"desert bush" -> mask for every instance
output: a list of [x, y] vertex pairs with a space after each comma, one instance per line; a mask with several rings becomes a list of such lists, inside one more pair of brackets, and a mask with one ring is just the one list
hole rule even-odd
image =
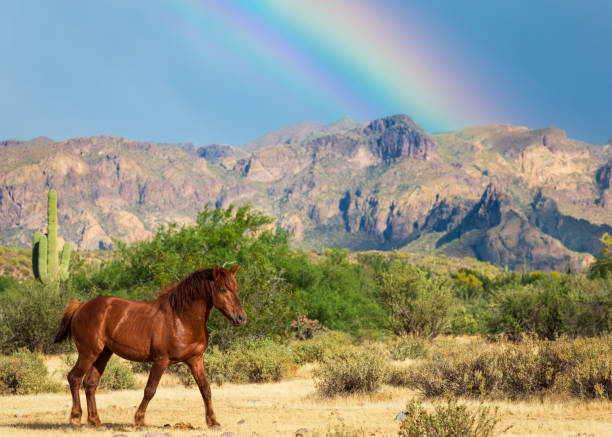
[[179, 380], [184, 386], [189, 387], [195, 386], [196, 384], [195, 380], [191, 371], [187, 364], [183, 363], [177, 363], [171, 365], [167, 368], [166, 372], [177, 376]]
[[379, 356], [356, 348], [348, 347], [340, 350], [335, 354], [324, 359], [313, 372], [316, 387], [320, 394], [327, 397], [358, 392], [366, 393], [376, 391], [387, 378], [387, 362]]
[[399, 433], [399, 437], [492, 437], [499, 434], [494, 431], [500, 420], [498, 410], [482, 406], [472, 410], [463, 405], [457, 403], [453, 398], [449, 398], [446, 404], [438, 404], [432, 413], [427, 412], [420, 404], [414, 401], [407, 405], [405, 416], [402, 420]]
[[386, 380], [385, 382], [390, 385], [398, 387], [412, 387], [417, 385], [413, 381], [413, 376], [414, 372], [411, 368], [403, 367], [404, 366], [391, 365], [388, 370]]
[[402, 335], [411, 334], [421, 336], [432, 337], [445, 331], [449, 326], [457, 304], [451, 287], [446, 281], [419, 267], [412, 267], [398, 260], [394, 260], [386, 271], [380, 275], [378, 283], [378, 290], [380, 297], [388, 309], [390, 326], [395, 333]]
[[553, 389], [558, 393], [567, 394], [580, 398], [593, 399], [607, 399], [612, 400], [612, 334], [599, 338], [577, 339], [570, 344], [566, 344], [562, 347], [553, 348], [554, 358], [558, 363], [557, 367], [562, 369], [555, 381]]
[[152, 367], [152, 363], [131, 361], [129, 364], [130, 364], [131, 368], [134, 373], [149, 373]]
[[555, 385], [555, 388], [559, 391], [568, 393], [579, 398], [591, 399], [612, 400], [612, 373], [611, 356], [606, 357], [588, 358], [579, 365], [575, 366], [566, 374], [561, 375]]
[[137, 388], [138, 386], [130, 364], [122, 360], [115, 356], [112, 356], [108, 363], [98, 385], [102, 388], [110, 390], [125, 390]]
[[290, 347], [267, 339], [253, 340], [240, 344], [228, 351], [229, 358], [227, 368], [226, 379], [231, 382], [241, 383], [248, 382], [255, 382], [259, 383], [277, 381], [295, 370], [295, 363], [292, 359]]
[[426, 341], [422, 338], [414, 336], [407, 336], [409, 337], [402, 338], [396, 342], [391, 346], [391, 354], [393, 359], [401, 361], [408, 359], [412, 359], [425, 358], [427, 351]]
[[35, 352], [31, 352], [24, 348], [21, 348], [9, 356], [0, 357], [0, 395], [9, 394], [19, 394], [17, 395], [51, 392], [57, 392], [62, 389], [62, 385], [50, 379], [42, 355]]
[[317, 320], [310, 319], [305, 315], [301, 313], [298, 313], [295, 320], [291, 323], [291, 327], [294, 332], [294, 337], [299, 340], [306, 340], [311, 339], [316, 336], [321, 334], [328, 329]]
[[69, 343], [54, 344], [53, 341], [66, 304], [73, 295], [71, 289], [65, 285], [56, 286], [52, 285], [46, 286], [36, 281], [24, 281], [24, 282], [0, 295], [0, 350], [4, 352], [9, 353], [23, 347], [45, 353], [62, 351], [70, 348]]
[[330, 331], [319, 335], [309, 340], [292, 343], [292, 350], [293, 360], [299, 365], [323, 360], [334, 353], [338, 350], [352, 343], [351, 337], [345, 333], [337, 331]]
[[[225, 381], [236, 383], [260, 383], [277, 381], [290, 374], [295, 370], [296, 364], [292, 359], [290, 347], [267, 339], [255, 339], [238, 342], [225, 352], [215, 346], [209, 347], [204, 356], [206, 372], [209, 380], [221, 383]], [[188, 368], [184, 365], [184, 377], [180, 377], [184, 384], [189, 385], [194, 383]], [[178, 371], [179, 376], [183, 375]]]
[[460, 396], [514, 399], [553, 393], [592, 398], [597, 397], [601, 398], [610, 397], [610, 362], [612, 358], [612, 343], [609, 336], [601, 338], [583, 339], [572, 341], [565, 339], [555, 341], [539, 340], [527, 338], [518, 343], [493, 344], [486, 347], [472, 345], [436, 353], [432, 358], [421, 364], [406, 370], [404, 374], [394, 375], [395, 384], [403, 383], [420, 391], [427, 397], [450, 395]]

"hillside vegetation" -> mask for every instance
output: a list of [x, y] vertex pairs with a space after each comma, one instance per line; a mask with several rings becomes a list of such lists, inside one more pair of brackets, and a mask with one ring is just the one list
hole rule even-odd
[[209, 321], [212, 344], [224, 349], [236, 339], [267, 338], [284, 341], [315, 319], [323, 327], [346, 332], [358, 337], [375, 338], [390, 334], [432, 337], [442, 333], [502, 334], [514, 339], [526, 334], [552, 340], [560, 336], [597, 336], [612, 329], [612, 279], [609, 258], [612, 253], [611, 237], [602, 238], [608, 248], [588, 273], [525, 271], [519, 273], [492, 268], [478, 262], [440, 258], [433, 264], [414, 264], [415, 259], [401, 252], [369, 252], [352, 254], [346, 250], [330, 249], [316, 253], [292, 249], [288, 233], [270, 226], [273, 219], [246, 206], [237, 208], [205, 210], [199, 214], [194, 225], [184, 226], [172, 224], [162, 228], [150, 240], [119, 246], [108, 259], [89, 264], [76, 255], [68, 280], [49, 286], [33, 280], [3, 279], [0, 294], [0, 348], [7, 353], [21, 347], [48, 352], [56, 349], [51, 340], [65, 305], [72, 296], [82, 301], [101, 295], [114, 295], [137, 299], [153, 299], [165, 285], [180, 280], [198, 268], [238, 263], [240, 296], [250, 321], [248, 329], [233, 329], [216, 310]]

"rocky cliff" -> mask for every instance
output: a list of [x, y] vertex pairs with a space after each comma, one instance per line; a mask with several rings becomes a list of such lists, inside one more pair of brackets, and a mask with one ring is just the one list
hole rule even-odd
[[150, 237], [158, 225], [172, 220], [188, 224], [205, 205], [222, 206], [248, 202], [278, 218], [278, 223], [295, 234], [298, 244], [317, 247], [338, 246], [360, 249], [426, 250], [490, 261], [497, 265], [518, 268], [526, 261], [532, 268], [561, 268], [569, 263], [581, 268], [599, 252], [599, 236], [612, 230], [612, 148], [570, 140], [559, 128], [530, 129], [499, 124], [431, 136], [406, 115], [397, 115], [359, 124], [346, 119], [332, 125], [302, 124], [270, 133], [243, 148], [220, 144], [198, 147], [191, 144], [167, 145], [106, 136], [73, 139], [57, 143], [44, 137], [29, 141], [8, 140], [0, 143], [0, 244], [28, 246], [34, 231], [42, 225], [48, 188], [58, 190], [61, 234], [81, 248], [109, 248], [114, 237], [129, 242]]

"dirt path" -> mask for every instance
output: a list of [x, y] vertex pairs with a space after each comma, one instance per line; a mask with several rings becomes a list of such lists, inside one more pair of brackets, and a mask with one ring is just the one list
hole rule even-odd
[[[173, 437], [188, 436], [220, 436], [222, 432], [231, 431], [247, 436], [292, 436], [298, 428], [305, 427], [321, 431], [344, 425], [347, 430], [363, 430], [367, 436], [396, 436], [400, 423], [393, 418], [415, 394], [411, 391], [387, 387], [374, 396], [356, 396], [331, 400], [321, 400], [315, 394], [311, 379], [304, 378], [272, 384], [226, 385], [213, 388], [213, 399], [217, 417], [223, 426], [222, 431], [208, 431], [205, 426], [203, 405], [198, 391], [180, 386], [160, 388], [150, 405], [147, 414], [148, 431], [171, 432]], [[141, 390], [99, 393], [97, 397], [101, 420], [108, 426], [108, 430], [99, 432], [85, 426], [76, 431], [67, 425], [70, 403], [69, 393], [23, 396], [0, 396], [0, 435], [46, 437], [62, 435], [105, 436], [121, 433], [131, 436], [144, 436], [145, 430], [136, 430], [132, 425], [133, 415], [142, 395]], [[612, 402], [547, 402], [534, 401], [517, 403], [501, 402], [491, 404], [499, 406], [503, 419], [502, 427], [513, 426], [506, 436], [536, 436], [565, 437], [609, 436], [612, 428]], [[192, 424], [196, 429], [163, 428], [165, 424], [176, 424], [180, 422]], [[85, 408], [84, 394], [81, 402]]]

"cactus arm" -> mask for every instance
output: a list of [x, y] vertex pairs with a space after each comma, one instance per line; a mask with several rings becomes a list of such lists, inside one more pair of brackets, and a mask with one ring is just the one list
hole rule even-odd
[[38, 266], [39, 260], [39, 245], [41, 236], [39, 232], [35, 232], [33, 239], [32, 254], [32, 269], [35, 279], [40, 279]]
[[44, 284], [48, 283], [49, 277], [48, 279], [47, 258], [47, 251], [48, 249], [47, 236], [41, 234], [38, 246], [39, 247], [38, 254], [38, 270], [39, 280]]
[[60, 264], [59, 269], [60, 267], [60, 279], [64, 281], [68, 279], [69, 275], [69, 267], [71, 252], [71, 247], [69, 242], [66, 242], [63, 247]]
[[47, 249], [47, 273], [49, 280], [54, 281], [59, 279], [58, 264], [58, 250], [57, 235], [58, 229], [57, 206], [57, 192], [54, 190], [50, 190], [48, 196], [48, 226]]

